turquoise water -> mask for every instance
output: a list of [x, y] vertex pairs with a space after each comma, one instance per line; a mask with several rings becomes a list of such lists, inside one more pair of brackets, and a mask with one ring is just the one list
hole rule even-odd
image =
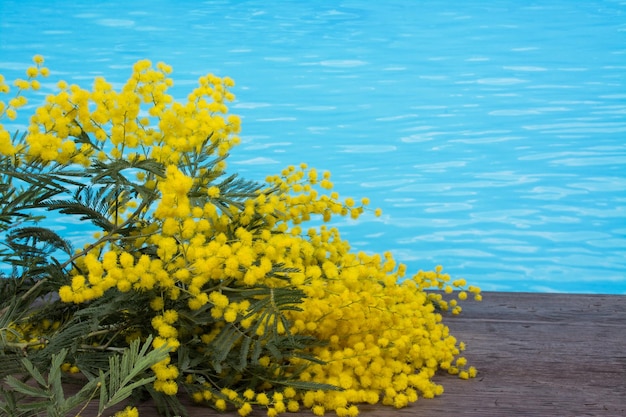
[[[173, 65], [176, 96], [184, 98], [199, 76], [209, 72], [234, 78], [237, 100], [230, 110], [243, 118], [242, 145], [234, 150], [229, 167], [249, 178], [261, 179], [290, 164], [304, 163], [332, 171], [337, 190], [345, 196], [367, 197], [385, 212], [381, 219], [367, 214], [357, 224], [347, 221], [338, 225], [355, 249], [376, 252], [389, 250], [413, 272], [443, 264], [446, 271], [486, 290], [552, 292], [626, 293], [626, 4], [623, 0], [467, 1], [257, 1], [34, 1], [0, 0], [0, 70], [9, 80], [20, 75], [34, 54], [42, 53], [53, 72], [40, 94], [50, 93], [59, 78], [86, 86], [99, 74], [119, 85], [129, 76], [132, 63], [143, 57]], [[80, 241], [80, 224], [56, 226]], [[24, 119], [11, 127], [23, 128]]]

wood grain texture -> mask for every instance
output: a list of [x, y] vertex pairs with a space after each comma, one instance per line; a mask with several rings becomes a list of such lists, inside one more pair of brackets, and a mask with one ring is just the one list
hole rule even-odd
[[[528, 416], [599, 416], [626, 417], [626, 296], [518, 293], [486, 293], [481, 303], [465, 301], [461, 316], [449, 316], [445, 320], [454, 336], [467, 344], [466, 358], [480, 370], [477, 378], [465, 381], [449, 375], [439, 375], [436, 380], [445, 387], [444, 395], [433, 399], [421, 399], [407, 408], [397, 410], [381, 406], [360, 406], [362, 417], [447, 416], [489, 417]], [[190, 417], [236, 416], [237, 412], [219, 413], [205, 407], [189, 407]], [[142, 417], [158, 415], [149, 402], [138, 406]], [[81, 414], [86, 417], [95, 415], [91, 407]], [[265, 416], [264, 410], [254, 410], [253, 417]], [[297, 415], [313, 416], [311, 412], [302, 412]]]

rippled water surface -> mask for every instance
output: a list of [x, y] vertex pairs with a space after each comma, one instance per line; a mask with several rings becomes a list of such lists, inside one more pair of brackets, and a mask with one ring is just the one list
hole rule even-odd
[[[209, 72], [234, 78], [237, 100], [230, 109], [243, 117], [242, 145], [234, 150], [229, 167], [250, 178], [262, 179], [290, 164], [304, 163], [332, 171], [337, 190], [345, 196], [366, 196], [385, 213], [380, 219], [368, 214], [359, 221], [339, 225], [355, 249], [380, 252], [390, 249], [410, 270], [429, 269], [440, 263], [455, 277], [461, 276], [487, 290], [626, 293], [626, 4], [623, 0], [465, 1], [203, 1], [32, 1], [0, 0], [0, 70], [9, 80], [21, 75], [34, 53], [42, 53], [53, 73], [41, 93], [50, 93], [59, 78], [88, 87], [94, 76], [103, 75], [118, 85], [126, 80], [135, 61], [144, 57], [173, 65], [176, 97], [183, 99], [198, 77]], [[67, 234], [80, 236], [79, 224], [67, 227]]]

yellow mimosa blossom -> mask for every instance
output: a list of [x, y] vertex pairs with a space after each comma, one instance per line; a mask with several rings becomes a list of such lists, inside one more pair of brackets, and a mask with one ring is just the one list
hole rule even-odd
[[114, 414], [114, 417], [139, 417], [139, 413], [136, 407], [128, 406], [123, 410], [119, 411]]
[[[0, 123], [0, 158], [18, 166], [37, 167], [48, 174], [66, 173], [58, 188], [76, 193], [62, 198], [76, 204], [63, 209], [89, 218], [100, 230], [85, 246], [70, 253], [60, 268], [68, 275], [54, 278], [62, 307], [62, 313], [30, 328], [16, 326], [16, 331], [34, 346], [43, 347], [41, 334], [53, 334], [68, 320], [93, 320], [62, 368], [71, 373], [85, 351], [114, 353], [126, 349], [130, 340], [153, 338], [151, 349], [168, 349], [167, 359], [150, 365], [152, 390], [171, 397], [188, 391], [193, 399], [226, 411], [230, 406], [244, 417], [260, 406], [270, 416], [303, 410], [319, 415], [357, 416], [359, 404], [381, 404], [399, 408], [441, 394], [444, 388], [432, 379], [440, 369], [466, 380], [478, 374], [460, 354], [466, 346], [454, 338], [443, 322], [444, 312], [458, 314], [469, 295], [480, 301], [482, 292], [462, 279], [453, 280], [440, 266], [410, 275], [391, 253], [375, 254], [354, 251], [333, 222], [339, 216], [354, 220], [371, 214], [369, 198], [341, 197], [332, 184], [330, 171], [318, 171], [304, 163], [292, 165], [256, 184], [226, 173], [228, 153], [240, 142], [241, 118], [228, 113], [227, 104], [234, 99], [232, 79], [209, 74], [199, 77], [197, 85], [179, 102], [170, 93], [172, 68], [163, 62], [136, 61], [127, 82], [117, 85], [97, 76], [90, 89], [59, 80], [57, 93], [49, 95], [33, 113], [23, 139], [16, 139]], [[37, 78], [50, 74], [39, 55], [26, 70], [29, 80], [14, 80], [15, 97], [0, 100], [0, 118], [17, 119], [19, 109], [27, 105], [26, 94], [41, 87]], [[338, 390], [306, 389], [306, 383], [333, 385]], [[135, 417], [136, 408], [126, 407], [116, 417]], [[0, 95], [12, 90], [0, 76]], [[372, 213], [379, 218], [383, 211], [377, 207]]]

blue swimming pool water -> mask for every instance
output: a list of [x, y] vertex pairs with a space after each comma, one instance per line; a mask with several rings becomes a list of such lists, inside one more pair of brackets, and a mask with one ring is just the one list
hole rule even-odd
[[[261, 179], [288, 165], [303, 162], [332, 172], [338, 191], [347, 196], [367, 196], [385, 212], [380, 219], [368, 215], [358, 222], [339, 225], [355, 249], [379, 252], [390, 250], [414, 272], [441, 264], [455, 277], [464, 277], [486, 290], [626, 293], [626, 2], [622, 0], [466, 1], [230, 1], [36, 1], [0, 0], [0, 71], [9, 79], [19, 76], [34, 54], [43, 54], [53, 74], [41, 93], [49, 93], [59, 78], [86, 86], [99, 74], [118, 84], [126, 80], [133, 62], [144, 57], [174, 66], [175, 92], [183, 98], [199, 76], [209, 72], [235, 78], [237, 100], [231, 110], [243, 118], [242, 145], [233, 152], [229, 167], [250, 178]], [[80, 226], [57, 225], [78, 240]], [[24, 119], [12, 127], [23, 127]]]

